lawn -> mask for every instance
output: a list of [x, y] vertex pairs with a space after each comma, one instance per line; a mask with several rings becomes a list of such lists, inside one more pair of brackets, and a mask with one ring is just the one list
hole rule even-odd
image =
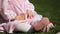
[[45, 33], [39, 33], [42, 34], [55, 34], [60, 31], [60, 15], [59, 17], [60, 11], [60, 0], [31, 0], [31, 1], [35, 6], [35, 10], [36, 10], [38, 14], [42, 14], [44, 16], [49, 18], [52, 23], [53, 21], [55, 28], [51, 29], [49, 32]]
[[[39, 32], [27, 33], [20, 33], [22, 32], [12, 33], [15, 34], [55, 34], [60, 31], [60, 0], [31, 0], [29, 1], [35, 5], [35, 11], [39, 14], [43, 15], [44, 17], [48, 17], [49, 18], [52, 23], [53, 21], [53, 23], [55, 27], [53, 28], [48, 32], [42, 33], [44, 32]], [[2, 34], [4, 34], [3, 32]]]

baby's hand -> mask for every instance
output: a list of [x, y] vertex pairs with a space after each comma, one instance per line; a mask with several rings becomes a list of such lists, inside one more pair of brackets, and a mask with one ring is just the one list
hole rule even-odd
[[16, 17], [15, 19], [18, 20], [25, 20], [25, 15], [23, 13], [17, 16]]

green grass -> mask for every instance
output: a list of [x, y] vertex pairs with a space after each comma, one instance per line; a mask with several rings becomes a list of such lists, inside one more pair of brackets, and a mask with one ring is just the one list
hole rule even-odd
[[[16, 34], [55, 34], [60, 31], [60, 0], [30, 0], [35, 6], [35, 11], [37, 11], [37, 13], [49, 18], [51, 22], [53, 22], [55, 27], [48, 32], [42, 33], [44, 32], [40, 32], [30, 33], [19, 33], [21, 32], [17, 33], [13, 33]], [[4, 34], [4, 33], [3, 32], [3, 34]]]
[[38, 14], [42, 14], [44, 16], [49, 18], [51, 22], [52, 21], [54, 24], [55, 28], [51, 29], [49, 32], [45, 33], [38, 33], [41, 34], [55, 34], [60, 31], [60, 14], [59, 16], [60, 12], [60, 0], [31, 0], [31, 1], [35, 6], [36, 9], [34, 10], [36, 10]]

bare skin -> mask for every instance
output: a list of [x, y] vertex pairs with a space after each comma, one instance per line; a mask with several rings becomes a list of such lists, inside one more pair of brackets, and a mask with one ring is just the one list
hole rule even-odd
[[37, 31], [42, 30], [42, 28], [46, 27], [48, 25], [49, 21], [50, 20], [46, 17], [45, 17], [40, 20], [42, 21], [38, 21], [34, 24], [33, 25], [34, 29]]

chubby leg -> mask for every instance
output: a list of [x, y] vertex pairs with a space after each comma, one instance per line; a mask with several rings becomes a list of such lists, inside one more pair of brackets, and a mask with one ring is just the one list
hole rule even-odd
[[40, 21], [36, 21], [36, 23], [32, 24], [35, 30], [38, 31], [42, 29], [48, 25], [49, 23], [49, 19], [47, 17], [43, 17]]

